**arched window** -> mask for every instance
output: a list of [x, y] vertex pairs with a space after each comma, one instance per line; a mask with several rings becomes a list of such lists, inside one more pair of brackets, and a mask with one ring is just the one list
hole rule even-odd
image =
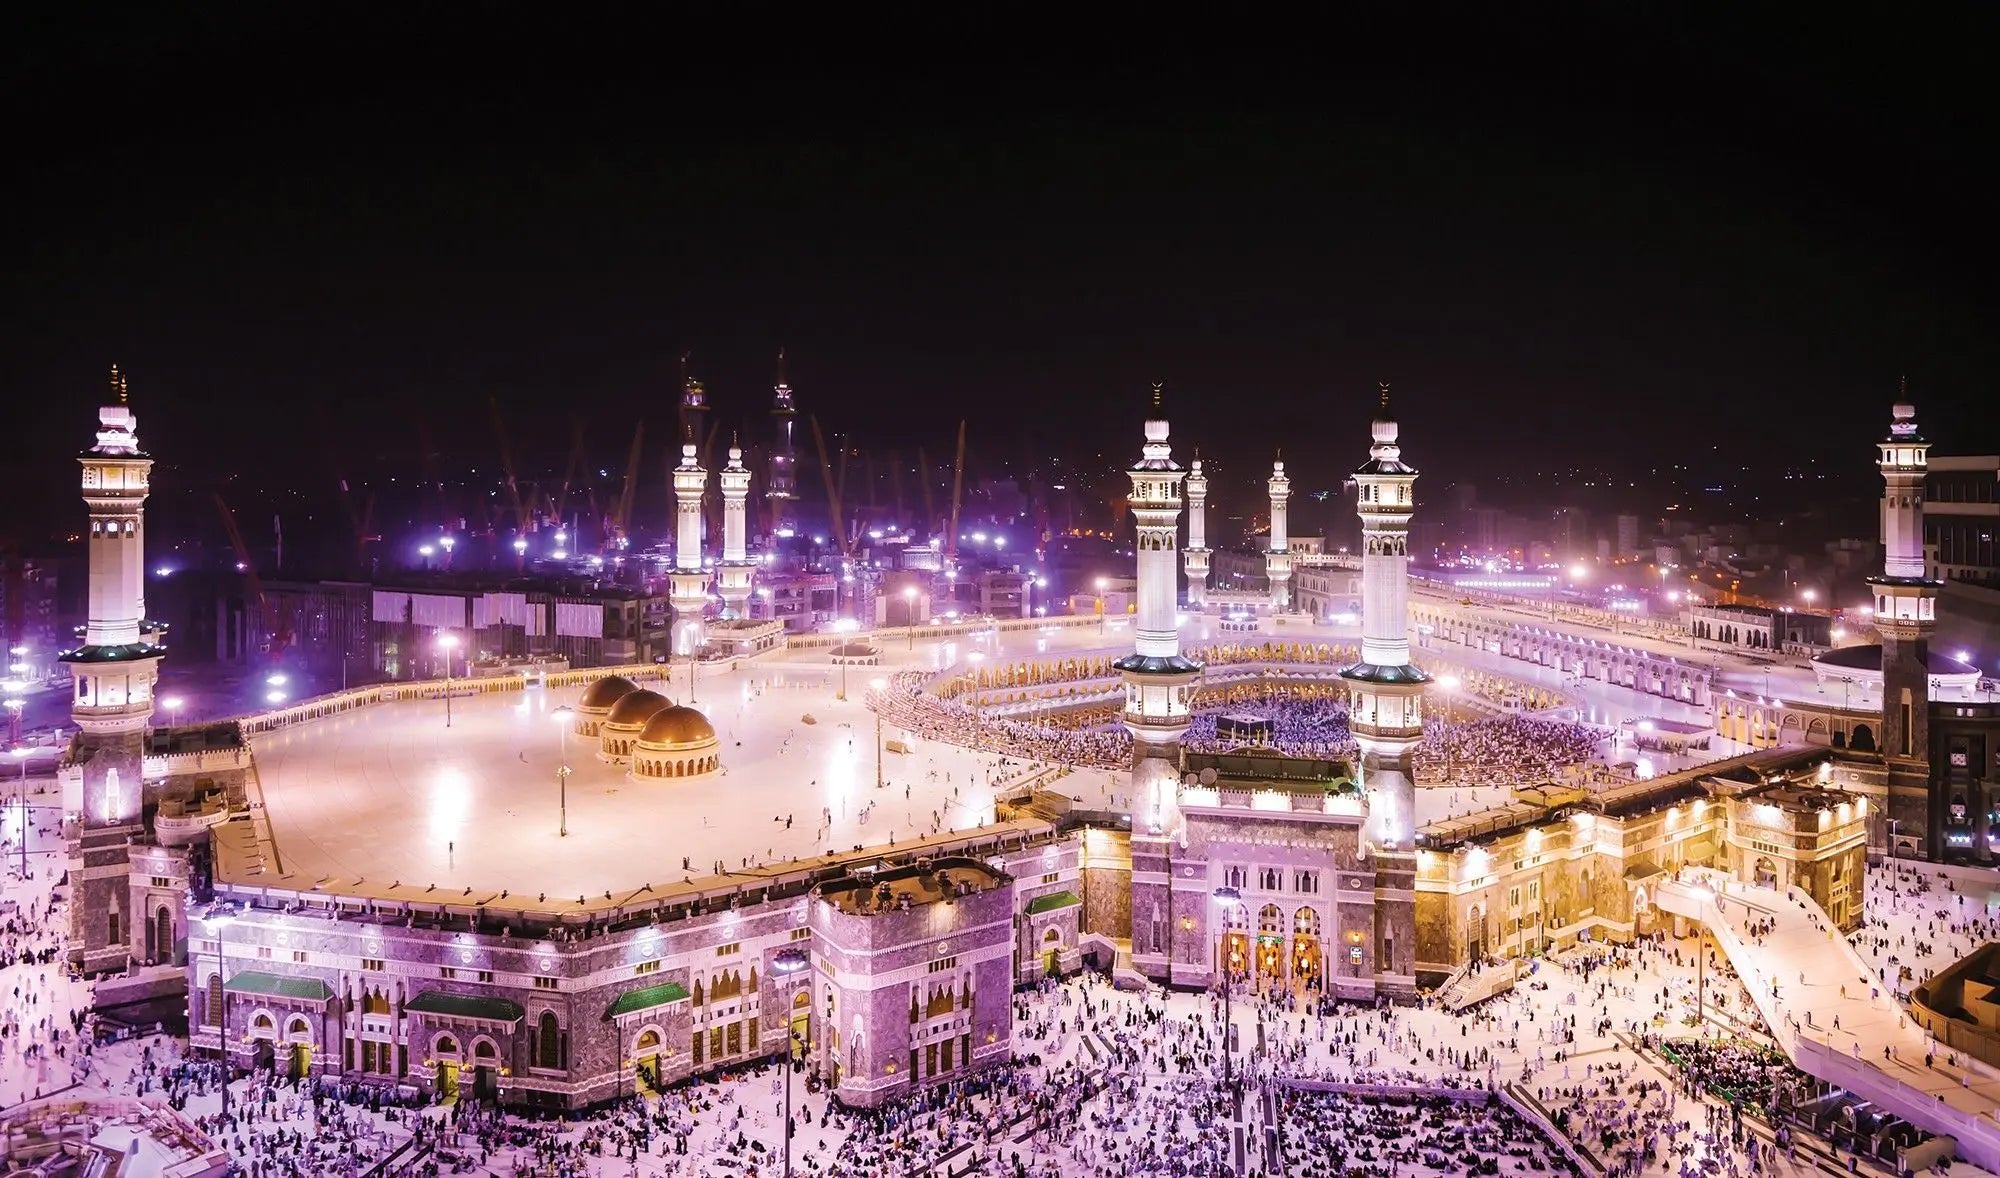
[[456, 1054], [459, 1049], [457, 1041], [449, 1035], [439, 1037], [435, 1044], [435, 1051], [439, 1054]]
[[539, 1021], [539, 1067], [551, 1069], [560, 1068], [560, 1029], [557, 1017], [553, 1011], [543, 1013]]

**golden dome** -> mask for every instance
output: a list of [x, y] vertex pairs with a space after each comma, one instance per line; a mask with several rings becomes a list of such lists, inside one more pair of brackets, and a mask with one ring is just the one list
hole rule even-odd
[[696, 747], [716, 743], [716, 735], [710, 723], [702, 713], [692, 707], [682, 706], [671, 706], [653, 714], [638, 738], [639, 743], [651, 747], [671, 749]]
[[649, 690], [635, 690], [619, 698], [603, 722], [608, 725], [640, 727], [657, 713], [672, 706], [671, 702], [659, 694]]
[[638, 690], [636, 684], [622, 676], [612, 675], [595, 680], [582, 695], [577, 706], [588, 709], [609, 709], [623, 697]]

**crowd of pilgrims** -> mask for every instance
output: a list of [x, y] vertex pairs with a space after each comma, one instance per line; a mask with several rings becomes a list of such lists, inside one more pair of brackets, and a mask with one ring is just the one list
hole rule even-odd
[[[943, 698], [925, 689], [928, 674], [911, 671], [895, 673], [883, 688], [868, 692], [867, 703], [888, 723], [929, 739], [999, 750], [1011, 756], [1077, 768], [1119, 769], [1131, 763], [1131, 735], [1116, 719], [1116, 706], [1099, 709], [1091, 723], [1073, 723], [1058, 713], [1034, 721], [982, 710], [962, 698]], [[1418, 780], [1428, 784], [1524, 785], [1550, 781], [1596, 756], [1606, 736], [1602, 730], [1589, 725], [1516, 714], [1463, 720], [1428, 717], [1414, 758]], [[1347, 707], [1339, 689], [1316, 685], [1292, 685], [1275, 689], [1263, 684], [1237, 684], [1202, 694], [1182, 744], [1192, 752], [1219, 752], [1235, 746], [1218, 735], [1218, 720], [1225, 714], [1246, 712], [1271, 722], [1273, 747], [1292, 755], [1354, 757], [1360, 752], [1350, 728]]]
[[1488, 1099], [1465, 1100], [1442, 1096], [1404, 1100], [1362, 1099], [1346, 1093], [1284, 1087], [1277, 1103], [1285, 1173], [1340, 1175], [1358, 1178], [1443, 1178], [1462, 1175], [1574, 1174], [1574, 1165], [1506, 1107]]

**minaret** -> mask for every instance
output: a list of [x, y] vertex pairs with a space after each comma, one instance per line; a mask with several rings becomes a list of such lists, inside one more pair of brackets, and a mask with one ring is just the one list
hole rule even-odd
[[1372, 425], [1370, 460], [1356, 471], [1362, 532], [1363, 635], [1361, 661], [1341, 671], [1350, 691], [1350, 725], [1361, 752], [1361, 782], [1370, 807], [1363, 838], [1375, 870], [1376, 939], [1374, 957], [1378, 993], [1397, 998], [1414, 998], [1414, 751], [1422, 736], [1422, 695], [1430, 677], [1411, 663], [1407, 619], [1407, 542], [1417, 471], [1403, 463], [1386, 383], [1380, 386], [1380, 407]]
[[73, 898], [71, 960], [87, 971], [124, 968], [133, 930], [127, 891], [127, 840], [142, 832], [142, 766], [160, 661], [164, 654], [144, 616], [144, 508], [152, 460], [139, 447], [125, 376], [112, 366], [111, 403], [99, 408], [96, 445], [80, 456], [82, 492], [89, 512], [87, 621], [83, 645], [60, 656], [76, 680], [71, 716], [79, 731], [66, 762], [80, 781], [82, 827], [71, 846], [70, 875], [78, 890]]
[[795, 415], [792, 387], [787, 383], [785, 354], [781, 349], [778, 355], [776, 380], [772, 411], [774, 433], [765, 495], [772, 536], [785, 537], [796, 529], [795, 508], [797, 497], [793, 430]]
[[1266, 560], [1271, 609], [1273, 613], [1284, 612], [1289, 606], [1289, 584], [1292, 573], [1292, 559], [1288, 544], [1287, 512], [1291, 481], [1285, 474], [1283, 461], [1279, 459], [1273, 463], [1273, 472], [1268, 484], [1270, 500], [1270, 534]]
[[[1161, 386], [1156, 383], [1141, 459], [1128, 473], [1133, 485], [1129, 504], [1136, 523], [1137, 605], [1134, 652], [1114, 662], [1125, 686], [1124, 725], [1134, 738], [1131, 780], [1132, 911], [1160, 910], [1168, 921], [1187, 918], [1205, 922], [1207, 897], [1201, 894], [1174, 895], [1165, 880], [1179, 817], [1179, 742], [1190, 722], [1190, 707], [1203, 668], [1182, 655], [1176, 621], [1176, 542], [1183, 472], [1170, 458], [1169, 425], [1163, 412]], [[1162, 946], [1142, 948], [1135, 942], [1134, 965], [1149, 977], [1170, 978], [1171, 964]]]
[[1187, 600], [1190, 610], [1203, 610], [1206, 606], [1206, 594], [1209, 569], [1209, 551], [1205, 542], [1205, 508], [1208, 485], [1197, 450], [1185, 482], [1188, 511], [1188, 538], [1184, 556], [1187, 581]]
[[[1882, 646], [1883, 691], [1880, 750], [1889, 764], [1891, 777], [1889, 814], [1901, 832], [1925, 830], [1928, 841], [1925, 851], [1934, 856], [1942, 849], [1942, 807], [1929, 805], [1928, 644], [1936, 625], [1935, 603], [1941, 584], [1927, 577], [1923, 535], [1923, 497], [1929, 443], [1921, 436], [1905, 386], [1902, 399], [1893, 406], [1890, 432], [1879, 444], [1878, 465], [1886, 484], [1880, 521], [1886, 560], [1883, 575], [1868, 579], [1874, 595], [1874, 618]], [[1899, 784], [1920, 788], [1896, 789]]]
[[754, 565], [746, 555], [746, 502], [752, 474], [744, 465], [742, 451], [733, 437], [727, 464], [719, 476], [723, 505], [723, 540], [722, 559], [716, 571], [724, 618], [737, 621], [747, 616], [745, 606], [750, 594]]
[[[679, 425], [683, 439], [697, 444], [697, 460], [707, 458], [706, 447], [709, 441], [706, 422], [708, 409], [705, 388], [702, 382], [687, 375], [688, 355], [682, 357], [683, 390], [679, 413]], [[709, 522], [705, 516], [698, 520], [698, 544], [705, 544], [709, 536]]]
[[674, 615], [672, 646], [676, 654], [697, 655], [705, 643], [703, 615], [706, 607], [709, 575], [701, 565], [702, 504], [708, 473], [699, 463], [696, 445], [690, 436], [683, 444], [681, 461], [672, 474], [676, 502], [677, 534], [669, 602]]

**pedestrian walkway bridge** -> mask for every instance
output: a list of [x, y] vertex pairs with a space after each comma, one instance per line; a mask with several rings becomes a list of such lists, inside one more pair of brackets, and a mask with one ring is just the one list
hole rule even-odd
[[[1947, 1062], [1951, 1052], [1911, 1021], [1868, 965], [1812, 899], [1796, 887], [1784, 891], [1747, 885], [1709, 869], [1687, 868], [1678, 879], [1658, 883], [1653, 900], [1662, 911], [1704, 924], [1750, 993], [1778, 1045], [1799, 1069], [1875, 1104], [1934, 1134], [1954, 1138], [1961, 1158], [1989, 1171], [2000, 1172], [2000, 1071], [1961, 1055], [1956, 1065]], [[1754, 940], [1750, 928], [1768, 920], [1772, 931]]]

